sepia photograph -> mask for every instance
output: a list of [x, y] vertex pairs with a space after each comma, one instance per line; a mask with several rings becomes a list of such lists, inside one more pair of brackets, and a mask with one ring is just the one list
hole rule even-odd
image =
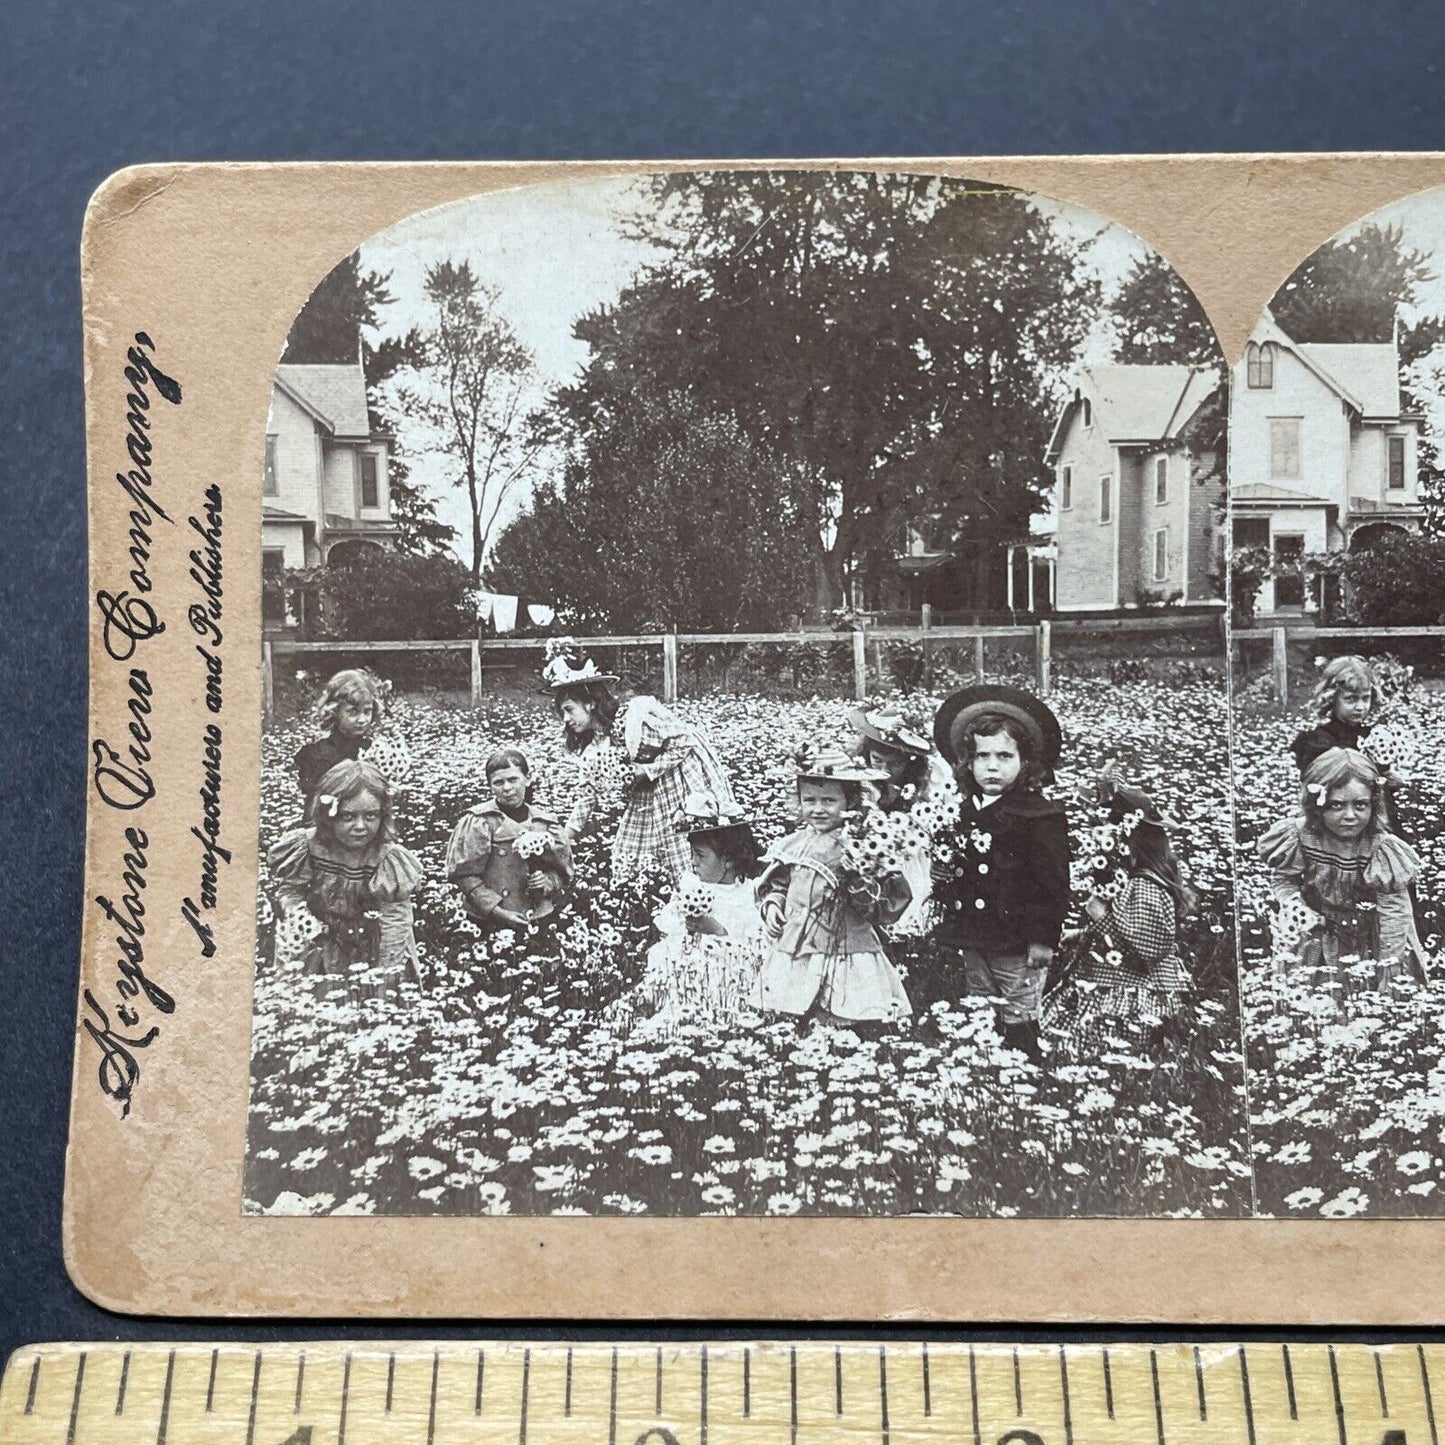
[[1241, 946], [1258, 1212], [1291, 1217], [1412, 1216], [1445, 1213], [1441, 1031], [1445, 1002], [1438, 962], [1445, 924], [1441, 869], [1445, 838], [1445, 481], [1440, 446], [1445, 415], [1445, 192], [1430, 190], [1368, 217], [1331, 240], [1295, 269], [1262, 317], [1231, 380], [1230, 435], [1234, 671], [1233, 718]]
[[[865, 1215], [1247, 1217], [1254, 1208], [1233, 867], [1259, 841], [1244, 929], [1252, 1067], [1275, 1078], [1254, 1142], [1279, 1135], [1271, 1189], [1304, 1139], [1305, 1092], [1348, 1044], [1399, 1083], [1397, 1037], [1324, 1015], [1314, 975], [1357, 955], [1293, 864], [1313, 846], [1275, 828], [1300, 801], [1289, 729], [1318, 733], [1327, 762], [1305, 825], [1332, 829], [1338, 797], [1372, 789], [1370, 877], [1391, 872], [1390, 936], [1411, 941], [1365, 989], [1401, 1012], [1369, 1026], [1428, 1039], [1424, 951], [1438, 928], [1428, 881], [1430, 766], [1394, 791], [1346, 697], [1390, 705], [1409, 740], [1439, 735], [1427, 670], [1412, 651], [1350, 644], [1347, 665], [1278, 696], [1275, 627], [1316, 630], [1375, 605], [1391, 547], [1424, 545], [1434, 455], [1412, 398], [1387, 395], [1385, 350], [1428, 372], [1427, 264], [1405, 235], [1384, 341], [1314, 339], [1328, 312], [1309, 294], [1269, 315], [1235, 379], [1192, 292], [1162, 256], [1108, 218], [1034, 193], [923, 174], [825, 169], [682, 171], [521, 187], [420, 212], [371, 237], [317, 281], [274, 368], [262, 490], [263, 719], [253, 1032], [243, 1210], [250, 1215]], [[1316, 491], [1304, 382], [1378, 482], [1375, 509]], [[1281, 963], [1266, 916], [1292, 887], [1306, 961]], [[1236, 776], [1231, 782], [1228, 606], [1240, 633], [1234, 667], [1260, 666], [1235, 708]], [[1291, 432], [1263, 400], [1290, 389]]]

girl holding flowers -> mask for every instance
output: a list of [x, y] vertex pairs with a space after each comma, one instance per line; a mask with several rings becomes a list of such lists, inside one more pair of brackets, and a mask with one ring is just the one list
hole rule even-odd
[[573, 876], [571, 850], [559, 818], [532, 805], [531, 766], [519, 749], [505, 747], [489, 756], [484, 770], [492, 796], [467, 812], [453, 830], [446, 861], [447, 877], [463, 891], [468, 915], [483, 929], [513, 928], [527, 931], [552, 914], [565, 895]]
[[649, 950], [644, 974], [633, 992], [618, 1005], [617, 1018], [627, 1028], [639, 1026], [667, 1037], [690, 1023], [726, 1029], [756, 1010], [763, 930], [753, 885], [760, 868], [759, 850], [747, 819], [707, 794], [690, 794], [674, 822], [688, 844], [692, 870], [681, 877], [673, 898], [654, 918], [662, 937]]
[[1196, 905], [1168, 838], [1169, 823], [1146, 793], [1122, 783], [1111, 765], [1100, 775], [1099, 790], [1110, 820], [1094, 833], [1095, 852], [1090, 863], [1093, 889], [1085, 905], [1085, 927], [1065, 940], [1073, 964], [1059, 988], [1048, 999], [1043, 1020], [1048, 1033], [1076, 1056], [1115, 1046], [1153, 1046], [1165, 1024], [1184, 1017], [1190, 978], [1180, 954], [1178, 936], [1181, 921]]
[[709, 738], [650, 695], [634, 694], [621, 701], [612, 688], [619, 677], [599, 672], [590, 658], [573, 667], [562, 654], [549, 665], [546, 688], [564, 725], [566, 747], [579, 758], [582, 787], [564, 831], [574, 844], [615, 781], [620, 779], [625, 807], [610, 851], [614, 883], [657, 867], [674, 882], [688, 869], [688, 844], [673, 822], [687, 795], [707, 792], [729, 811], [738, 811], [729, 779]]
[[326, 684], [313, 712], [323, 735], [299, 748], [294, 760], [299, 788], [304, 800], [303, 816], [309, 819], [313, 802], [324, 774], [341, 761], [364, 758], [385, 777], [392, 792], [407, 781], [413, 764], [402, 737], [392, 731], [382, 731], [389, 685], [366, 669], [347, 669], [334, 674]]
[[368, 761], [342, 760], [321, 778], [313, 809], [313, 824], [285, 834], [269, 851], [268, 864], [276, 886], [275, 958], [282, 966], [328, 975], [376, 966], [394, 982], [403, 973], [419, 981], [411, 897], [423, 878], [419, 860], [393, 838], [391, 792], [386, 778]]
[[1273, 929], [1276, 964], [1282, 968], [1295, 959], [1300, 967], [1324, 973], [1326, 985], [1342, 994], [1350, 992], [1351, 969], [1374, 962], [1367, 988], [1383, 988], [1402, 978], [1425, 981], [1425, 955], [1415, 925], [1409, 890], [1421, 871], [1418, 854], [1389, 830], [1384, 775], [1371, 758], [1351, 748], [1334, 748], [1317, 757], [1305, 773], [1299, 815], [1276, 823], [1258, 841], [1259, 856], [1270, 869], [1277, 908]]
[[845, 1024], [896, 1022], [913, 1012], [901, 976], [889, 956], [879, 930], [900, 918], [912, 897], [896, 853], [896, 842], [883, 836], [884, 829], [846, 828], [862, 816], [862, 787], [886, 780], [882, 771], [865, 767], [839, 749], [826, 747], [806, 752], [796, 762], [796, 778], [802, 827], [768, 849], [757, 892], [768, 949], [760, 975], [760, 998], [763, 1009], [801, 1019], [813, 1017]]

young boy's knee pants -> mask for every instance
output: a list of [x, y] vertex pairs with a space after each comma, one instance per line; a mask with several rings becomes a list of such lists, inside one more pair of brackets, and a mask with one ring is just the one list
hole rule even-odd
[[1001, 1017], [1005, 1025], [1039, 1020], [1046, 970], [1030, 966], [1027, 955], [1002, 953], [966, 948], [961, 950], [968, 994], [1002, 1000]]

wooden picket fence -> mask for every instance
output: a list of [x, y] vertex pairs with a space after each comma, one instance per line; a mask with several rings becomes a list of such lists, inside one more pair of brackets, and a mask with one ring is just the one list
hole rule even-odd
[[[974, 673], [979, 682], [985, 679], [986, 645], [991, 640], [1027, 641], [1032, 648], [1035, 683], [1041, 696], [1048, 696], [1052, 688], [1053, 646], [1056, 635], [1143, 633], [1212, 629], [1221, 625], [1215, 617], [1161, 615], [1117, 618], [1045, 619], [1033, 624], [935, 626], [926, 608], [918, 625], [872, 625], [866, 622], [845, 632], [807, 631], [757, 633], [656, 634], [591, 636], [578, 639], [590, 649], [657, 648], [661, 652], [663, 701], [674, 702], [679, 694], [679, 651], [683, 646], [731, 644], [821, 645], [850, 642], [854, 697], [861, 701], [869, 695], [868, 646], [893, 641], [921, 644], [926, 668], [932, 647], [946, 643], [972, 643]], [[352, 656], [403, 652], [454, 651], [470, 655], [470, 699], [477, 706], [485, 694], [484, 657], [518, 651], [541, 652], [546, 638], [459, 639], [431, 641], [304, 641], [270, 636], [262, 641], [263, 714], [269, 719], [274, 709], [275, 658], [289, 654], [345, 654]], [[879, 668], [876, 646], [874, 668]]]
[[1355, 639], [1387, 643], [1392, 639], [1423, 638], [1445, 639], [1445, 626], [1390, 627], [1282, 626], [1232, 629], [1230, 635], [1235, 642], [1262, 641], [1268, 639], [1271, 645], [1271, 680], [1274, 697], [1282, 706], [1289, 703], [1288, 649], [1290, 644], [1314, 642], [1324, 644], [1340, 640]]

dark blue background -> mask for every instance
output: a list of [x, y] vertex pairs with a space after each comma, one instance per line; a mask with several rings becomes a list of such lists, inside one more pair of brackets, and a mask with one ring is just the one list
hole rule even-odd
[[[1436, 2], [1360, 5], [1349, 0], [1225, 0], [1185, 5], [1164, 0], [945, 0], [717, 3], [598, 0], [398, 0], [311, 4], [303, 0], [99, 0], [46, 4], [11, 0], [0, 15], [0, 508], [4, 642], [0, 658], [0, 904], [6, 915], [0, 1006], [0, 1354], [32, 1339], [316, 1336], [336, 1332], [311, 1324], [256, 1328], [118, 1319], [89, 1306], [67, 1281], [60, 1256], [60, 1211], [80, 914], [85, 741], [85, 504], [78, 244], [86, 198], [110, 171], [132, 163], [176, 159], [439, 159], [884, 155], [1435, 148], [1441, 145], [1440, 69], [1445, 13]], [[447, 1330], [384, 1325], [369, 1334], [441, 1335]]]

